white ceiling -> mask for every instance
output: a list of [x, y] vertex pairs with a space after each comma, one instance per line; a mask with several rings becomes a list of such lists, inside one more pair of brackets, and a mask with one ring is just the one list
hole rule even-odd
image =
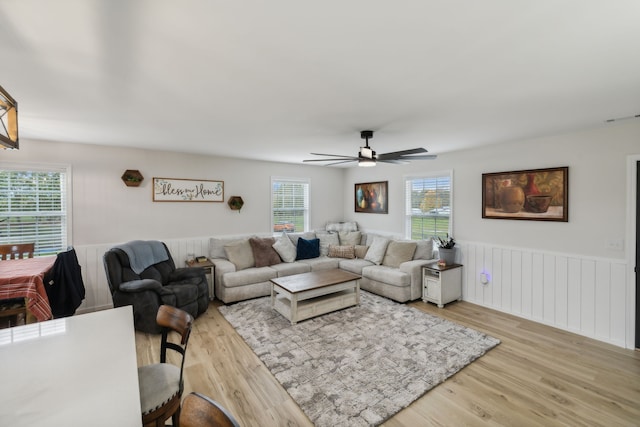
[[435, 154], [463, 148], [602, 126], [605, 120], [640, 114], [640, 0], [340, 0], [311, 1], [297, 0], [0, 0], [0, 84], [19, 102], [19, 129], [21, 138], [136, 147], [300, 163], [311, 152], [357, 155], [362, 128], [377, 131], [371, 145], [379, 153], [423, 146]]

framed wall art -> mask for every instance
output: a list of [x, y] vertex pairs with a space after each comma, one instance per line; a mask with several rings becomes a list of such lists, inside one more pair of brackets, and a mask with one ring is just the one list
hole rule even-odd
[[153, 202], [224, 202], [224, 181], [184, 179], [172, 178], [163, 178], [153, 177]]
[[380, 181], [382, 182], [359, 183], [355, 184], [354, 191], [355, 212], [370, 213], [388, 214], [388, 181]]
[[482, 218], [568, 222], [568, 167], [551, 168], [482, 174]]

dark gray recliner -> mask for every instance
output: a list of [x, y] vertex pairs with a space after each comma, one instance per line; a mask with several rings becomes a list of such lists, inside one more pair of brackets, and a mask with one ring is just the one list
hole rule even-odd
[[157, 325], [156, 318], [159, 307], [164, 304], [179, 308], [189, 313], [195, 318], [206, 311], [209, 303], [208, 284], [205, 270], [201, 268], [176, 268], [168, 248], [163, 242], [153, 241], [133, 241], [112, 248], [104, 254], [103, 259], [108, 282], [112, 295], [114, 307], [133, 305], [134, 323], [135, 329], [147, 333], [161, 333], [161, 328]]

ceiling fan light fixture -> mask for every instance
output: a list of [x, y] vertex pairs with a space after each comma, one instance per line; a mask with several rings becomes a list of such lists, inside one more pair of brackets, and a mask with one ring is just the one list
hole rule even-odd
[[434, 159], [438, 156], [432, 155], [425, 155], [421, 153], [427, 153], [427, 150], [423, 148], [417, 148], [378, 154], [369, 146], [369, 141], [373, 136], [373, 131], [364, 129], [361, 133], [361, 138], [365, 140], [365, 147], [361, 146], [357, 156], [352, 157], [347, 155], [330, 154], [310, 153], [313, 155], [324, 156], [329, 158], [319, 159], [306, 159], [302, 162], [331, 162], [324, 165], [329, 166], [358, 161], [358, 166], [363, 167], [370, 167], [375, 166], [377, 162], [396, 164], [405, 164], [412, 160], [419, 160]]
[[363, 167], [372, 167], [376, 165], [376, 161], [372, 159], [366, 158], [360, 158], [359, 161], [358, 166]]

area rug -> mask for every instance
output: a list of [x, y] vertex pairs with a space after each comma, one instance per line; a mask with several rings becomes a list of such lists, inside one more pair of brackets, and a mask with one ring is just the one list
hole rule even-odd
[[294, 325], [270, 307], [270, 297], [251, 300], [218, 308], [316, 426], [368, 426], [380, 424], [498, 344], [499, 340], [485, 334], [376, 295], [361, 291], [361, 305], [303, 321]]

